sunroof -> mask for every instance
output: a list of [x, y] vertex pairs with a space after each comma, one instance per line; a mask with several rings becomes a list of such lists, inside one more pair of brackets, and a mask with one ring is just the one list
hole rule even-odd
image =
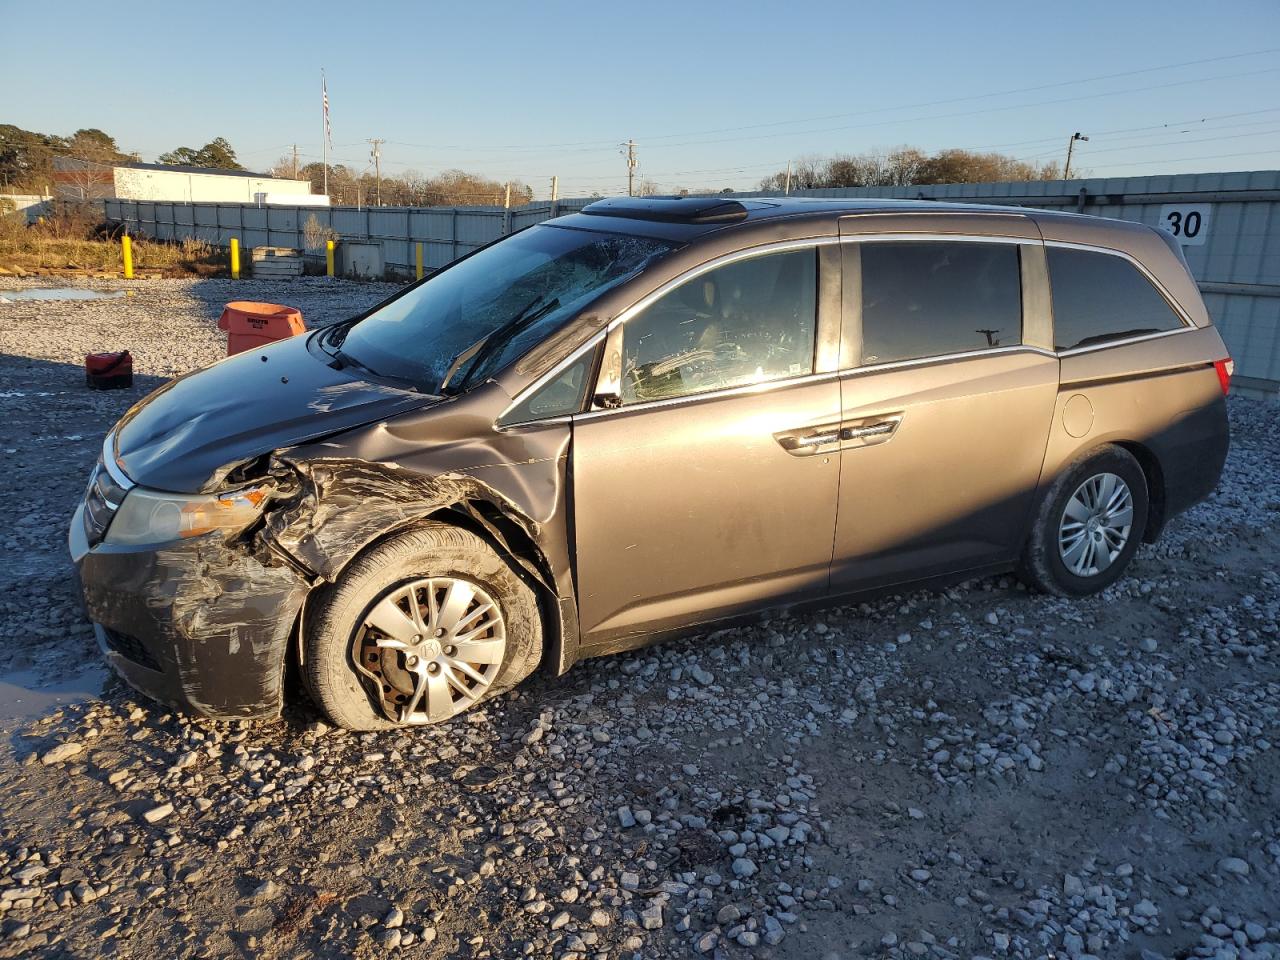
[[740, 201], [714, 197], [686, 197], [665, 199], [651, 198], [612, 198], [594, 202], [583, 208], [581, 212], [590, 215], [678, 223], [703, 224], [726, 223], [744, 220], [748, 215], [747, 207]]

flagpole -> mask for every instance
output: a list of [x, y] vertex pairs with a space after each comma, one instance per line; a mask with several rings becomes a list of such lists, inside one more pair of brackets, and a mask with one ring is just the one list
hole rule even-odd
[[324, 77], [324, 73], [322, 68], [322, 154], [324, 195], [328, 198], [328, 142], [327, 129], [328, 125], [326, 112], [327, 108], [327, 88]]

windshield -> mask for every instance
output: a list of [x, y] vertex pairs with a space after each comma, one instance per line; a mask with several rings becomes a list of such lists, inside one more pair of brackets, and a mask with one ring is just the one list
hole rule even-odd
[[534, 346], [594, 297], [630, 277], [673, 248], [671, 243], [650, 238], [616, 235], [538, 225], [495, 244], [444, 271], [350, 327], [336, 331], [328, 343], [340, 348], [341, 358], [375, 375], [408, 381], [421, 391], [440, 394], [447, 379], [450, 392], [497, 372]]

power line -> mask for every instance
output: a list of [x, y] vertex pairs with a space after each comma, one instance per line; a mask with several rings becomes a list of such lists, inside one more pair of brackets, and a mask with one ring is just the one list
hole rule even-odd
[[1161, 160], [1141, 161], [1125, 161], [1110, 165], [1111, 167], [1122, 166], [1132, 166], [1189, 162], [1213, 159], [1221, 159], [1258, 156], [1273, 156], [1275, 151], [1267, 150], [1238, 153], [1203, 155], [1192, 157], [1166, 158]]
[[[927, 107], [1031, 92], [1186, 67], [1266, 55], [1280, 52], [1280, 48], [1269, 48], [1249, 52], [1171, 63], [1128, 71], [1060, 81], [1051, 83], [975, 94], [945, 99], [887, 106], [861, 111], [775, 121], [732, 127], [716, 128], [695, 132], [656, 134], [645, 136], [641, 140], [653, 141], [720, 133], [849, 118], [886, 112]], [[553, 143], [475, 145], [439, 144], [431, 146], [396, 141], [397, 145], [418, 148], [457, 150], [477, 149], [486, 150], [526, 150], [577, 147], [603, 147], [609, 145], [607, 140], [583, 140]]]
[[[1209, 116], [1142, 126], [1101, 131], [1095, 136], [1102, 136], [1151, 130], [1160, 131], [1173, 127], [1191, 124], [1198, 124], [1221, 119], [1233, 119], [1238, 117], [1280, 112], [1280, 106], [1256, 110]], [[1058, 142], [1061, 137], [1055, 136], [1029, 140], [1007, 142], [984, 145], [970, 149], [997, 149], [1005, 147], [1022, 146], [1043, 143]], [[1259, 122], [1273, 122], [1268, 120]]]
[[[1224, 136], [1207, 137], [1188, 140], [1169, 140], [1156, 143], [1133, 145], [1125, 145], [1095, 149], [1090, 149], [1088, 155], [1092, 156], [1101, 153], [1129, 150], [1143, 150], [1154, 147], [1160, 147], [1168, 145], [1180, 145], [1202, 143], [1262, 136], [1267, 136], [1280, 133], [1280, 127], [1270, 130]], [[1031, 157], [1017, 159], [1026, 162], [1037, 158]]]
[[[1206, 58], [1084, 78], [1079, 78], [1032, 86], [944, 99], [876, 108], [862, 111], [788, 120], [703, 131], [707, 133], [732, 132], [791, 124], [798, 124], [862, 116], [891, 111], [929, 107], [1056, 88], [1167, 70], [1263, 55], [1280, 52], [1280, 48], [1271, 48], [1257, 51]], [[648, 135], [645, 140], [656, 140], [688, 135], [686, 134]]]
[[902, 124], [989, 114], [1078, 101], [1089, 100], [1180, 86], [1280, 72], [1280, 66], [1258, 70], [1179, 81], [1133, 88], [987, 108], [926, 116], [905, 118], [897, 118], [865, 124], [844, 125], [836, 127], [720, 139], [690, 140], [675, 144], [664, 144], [660, 147], [688, 146], [803, 136], [815, 134], [898, 125]]

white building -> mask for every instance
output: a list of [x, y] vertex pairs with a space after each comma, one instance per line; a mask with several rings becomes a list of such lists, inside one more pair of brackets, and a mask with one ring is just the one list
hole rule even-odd
[[[265, 174], [226, 169], [139, 163], [96, 163], [68, 158], [56, 158], [54, 162], [55, 192], [60, 199], [103, 199], [110, 198], [152, 201], [258, 203], [260, 195], [266, 195], [266, 203], [317, 203], [316, 199], [298, 200], [293, 198], [311, 197], [311, 181], [278, 178]], [[321, 197], [318, 205], [327, 205], [327, 198]]]

